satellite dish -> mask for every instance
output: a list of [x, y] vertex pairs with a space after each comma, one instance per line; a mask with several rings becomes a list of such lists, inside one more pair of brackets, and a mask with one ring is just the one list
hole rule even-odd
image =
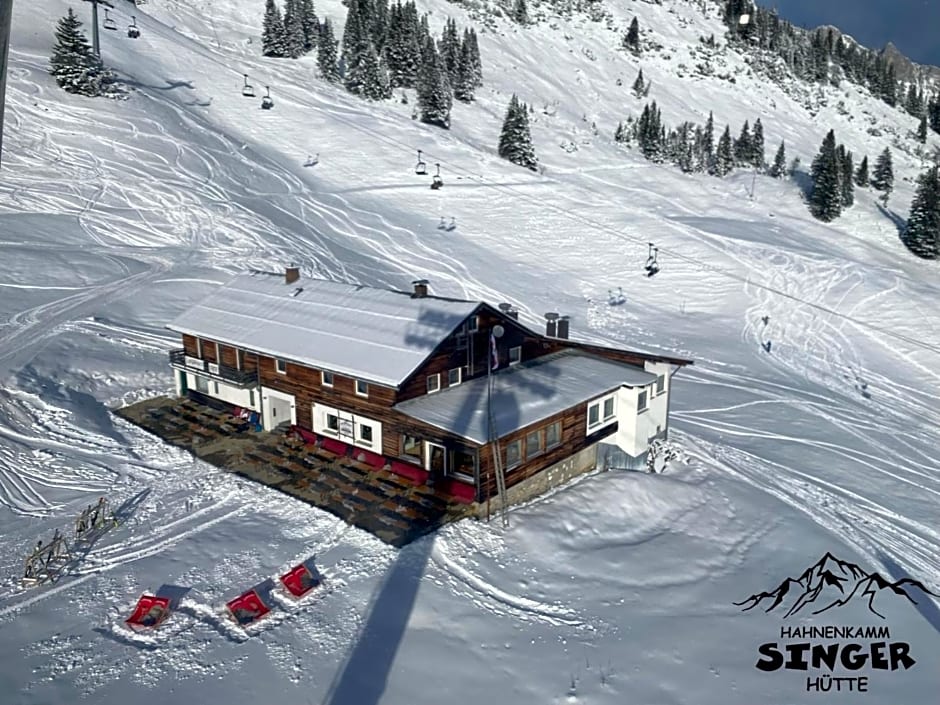
[[739, 18], [739, 25], [745, 25], [749, 24], [750, 20], [750, 14], [746, 13], [742, 14]]
[[501, 338], [504, 333], [504, 328], [500, 325], [497, 324], [493, 329], [492, 332], [495, 338]]

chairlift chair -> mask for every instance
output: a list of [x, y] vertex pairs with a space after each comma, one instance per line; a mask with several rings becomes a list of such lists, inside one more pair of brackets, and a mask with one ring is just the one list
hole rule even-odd
[[438, 227], [438, 229], [444, 230], [446, 227], [445, 219], [442, 215]]
[[115, 20], [111, 19], [108, 14], [108, 9], [105, 9], [105, 18], [103, 22], [103, 28], [107, 30], [111, 30], [116, 31], [118, 28]]
[[132, 24], [128, 26], [127, 33], [127, 37], [134, 39], [139, 38], [140, 34], [139, 28], [136, 25], [136, 20], [135, 16], [132, 16]]
[[456, 222], [454, 217], [451, 217], [451, 222], [446, 228], [447, 231], [452, 231], [456, 229]]
[[268, 86], [266, 86], [266, 95], [262, 99], [261, 108], [267, 110], [271, 110], [274, 106], [274, 102], [270, 95], [270, 90]]
[[309, 156], [304, 164], [305, 167], [311, 167], [317, 165], [319, 162], [319, 153], [317, 153], [316, 156]]
[[432, 178], [431, 189], [434, 190], [440, 189], [443, 185], [443, 181], [440, 175], [440, 167], [439, 163], [436, 163], [437, 172]]
[[417, 163], [415, 167], [415, 173], [419, 175], [426, 175], [427, 173], [426, 163], [421, 159], [422, 150], [418, 150], [418, 159]]
[[658, 260], [657, 262], [658, 254], [658, 247], [655, 247], [653, 243], [649, 243], [649, 254], [648, 259], [644, 268], [647, 272], [647, 276], [651, 277], [659, 271]]
[[255, 97], [255, 92], [253, 87], [248, 82], [248, 75], [244, 73], [244, 85], [242, 89], [242, 95], [246, 97]]

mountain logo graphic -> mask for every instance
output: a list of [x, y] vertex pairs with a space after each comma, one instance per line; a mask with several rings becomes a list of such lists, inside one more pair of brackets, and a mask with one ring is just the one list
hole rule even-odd
[[913, 604], [918, 604], [918, 599], [928, 599], [927, 595], [940, 597], [937, 593], [930, 591], [920, 582], [911, 578], [902, 578], [892, 583], [876, 572], [867, 572], [856, 564], [841, 560], [828, 552], [802, 573], [799, 578], [787, 578], [774, 590], [753, 595], [733, 605], [743, 606], [742, 612], [770, 603], [764, 610], [768, 613], [780, 607], [784, 620], [806, 609], [811, 614], [819, 614], [853, 602], [865, 601], [870, 612], [884, 619], [884, 615], [876, 609], [876, 601], [883, 603], [885, 596], [903, 597]]

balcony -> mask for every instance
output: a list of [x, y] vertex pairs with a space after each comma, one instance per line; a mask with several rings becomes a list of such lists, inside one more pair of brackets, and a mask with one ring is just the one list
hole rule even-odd
[[256, 370], [246, 371], [207, 361], [199, 358], [188, 356], [183, 348], [169, 351], [169, 359], [172, 367], [189, 372], [198, 373], [208, 378], [245, 388], [258, 385], [259, 380]]

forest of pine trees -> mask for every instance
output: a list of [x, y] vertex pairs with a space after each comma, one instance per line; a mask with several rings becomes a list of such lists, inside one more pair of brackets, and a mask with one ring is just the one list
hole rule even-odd
[[56, 41], [50, 61], [50, 72], [55, 78], [57, 84], [67, 92], [92, 97], [98, 96], [119, 97], [125, 96], [126, 92], [112, 71], [104, 66], [99, 57], [94, 54], [88, 41], [81, 29], [82, 25], [70, 7], [68, 14], [59, 20], [55, 33]]
[[482, 68], [476, 32], [471, 27], [460, 32], [454, 20], [447, 20], [440, 39], [436, 40], [429, 34], [427, 14], [419, 16], [413, 0], [389, 5], [388, 0], [350, 0], [341, 43], [336, 40], [332, 23], [327, 17], [321, 24], [315, 13], [312, 0], [286, 0], [283, 17], [274, 0], [266, 0], [262, 34], [262, 51], [265, 56], [295, 58], [316, 49], [319, 72], [325, 80], [343, 85], [349, 92], [370, 100], [390, 99], [395, 88], [415, 89], [418, 97], [418, 115], [423, 122], [448, 128], [453, 99], [465, 102], [473, 101], [475, 90], [483, 85]]
[[[850, 42], [835, 33], [832, 28], [809, 30], [796, 27], [785, 20], [780, 19], [775, 10], [755, 5], [751, 0], [724, 0], [723, 18], [728, 28], [729, 40], [743, 46], [748, 46], [759, 52], [770, 52], [783, 61], [797, 78], [818, 83], [836, 82], [843, 79], [867, 88], [872, 94], [889, 105], [899, 107], [918, 119], [926, 118], [926, 126], [940, 134], [940, 92], [928, 98], [918, 86], [910, 85], [905, 94], [894, 67], [883, 54]], [[750, 14], [750, 21], [742, 26], [738, 20], [742, 14]], [[767, 61], [770, 69], [770, 61], [757, 55], [756, 61]]]

